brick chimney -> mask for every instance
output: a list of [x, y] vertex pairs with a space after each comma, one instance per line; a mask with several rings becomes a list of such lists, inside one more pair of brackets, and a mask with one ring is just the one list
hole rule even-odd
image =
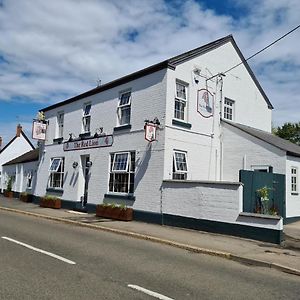
[[3, 143], [2, 137], [0, 137], [0, 151], [2, 148], [2, 141]]
[[17, 126], [16, 132], [16, 136], [19, 137], [20, 137], [22, 131], [22, 127], [19, 123]]

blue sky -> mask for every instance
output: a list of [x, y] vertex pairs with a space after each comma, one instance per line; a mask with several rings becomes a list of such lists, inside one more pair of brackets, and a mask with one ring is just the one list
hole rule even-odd
[[[104, 83], [186, 51], [197, 47], [231, 33], [246, 58], [299, 24], [300, 1], [296, 0], [279, 1], [275, 0], [205, 0], [129, 0], [125, 1], [113, 0], [54, 0], [50, 1], [38, 0], [0, 0], [0, 134], [6, 142], [14, 135], [16, 124], [21, 123], [29, 136], [31, 131], [31, 122], [39, 109], [78, 94], [95, 87], [99, 78]], [[300, 121], [300, 103], [298, 95], [300, 91], [298, 80], [300, 76], [300, 29], [249, 62], [257, 77], [275, 108], [273, 112], [273, 125], [280, 125], [287, 121]]]

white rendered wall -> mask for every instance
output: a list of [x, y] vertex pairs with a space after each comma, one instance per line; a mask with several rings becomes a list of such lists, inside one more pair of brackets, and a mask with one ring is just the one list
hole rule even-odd
[[252, 170], [252, 166], [272, 166], [274, 173], [286, 174], [286, 155], [285, 151], [279, 149], [238, 129], [227, 124], [224, 124], [223, 129], [223, 179], [229, 181], [239, 181], [239, 169]]
[[[288, 156], [286, 162], [286, 217], [299, 217], [300, 215], [300, 185], [299, 187], [300, 179], [299, 173], [300, 171], [300, 157]], [[292, 194], [291, 191], [291, 167], [296, 167], [298, 171], [297, 182], [298, 190], [296, 194]]]
[[[20, 137], [15, 138], [15, 139], [4, 151], [0, 153], [0, 168], [1, 174], [3, 174], [2, 165], [11, 160], [31, 150], [33, 150], [29, 143], [27, 141], [23, 136], [21, 133]], [[1, 182], [2, 186], [0, 186], [0, 190], [5, 188], [5, 181], [2, 176]]]
[[253, 215], [250, 217], [239, 215], [242, 211], [242, 184], [238, 183], [214, 182], [196, 182], [188, 181], [184, 182], [174, 181], [163, 181], [162, 198], [162, 211], [164, 214], [168, 214], [198, 219], [222, 222], [249, 226], [262, 228], [266, 228], [278, 230], [282, 230], [282, 219], [275, 219], [271, 217], [265, 218], [256, 217]]
[[[167, 73], [168, 77], [167, 82], [166, 125], [169, 129], [166, 133], [165, 169], [164, 176], [165, 179], [170, 179], [170, 171], [172, 167], [172, 155], [173, 149], [187, 151], [190, 164], [189, 179], [198, 180], [226, 180], [226, 178], [222, 178], [220, 163], [221, 158], [220, 133], [220, 111], [221, 107], [220, 100], [224, 103], [224, 97], [227, 97], [235, 101], [234, 121], [243, 124], [270, 132], [271, 130], [271, 111], [268, 107], [266, 102], [253, 81], [246, 68], [242, 65], [230, 72], [223, 79], [223, 84], [215, 78], [206, 82], [206, 79], [228, 69], [241, 61], [230, 41], [228, 43], [212, 51], [178, 65], [175, 70], [168, 69]], [[191, 123], [191, 128], [189, 129], [171, 124], [174, 116], [174, 100], [176, 93], [176, 80], [182, 81], [188, 84], [188, 96], [187, 123]], [[197, 110], [197, 91], [206, 88], [214, 95], [214, 116], [207, 118], [203, 117]], [[202, 70], [199, 78], [199, 83], [195, 83], [193, 69], [196, 67]]]
[[[65, 157], [65, 177], [63, 191], [60, 197], [66, 200], [79, 201], [83, 190], [83, 176], [80, 164], [82, 155], [89, 155], [92, 163], [89, 187], [88, 203], [98, 204], [103, 202], [104, 196], [108, 191], [110, 159], [110, 153], [122, 151], [136, 151], [135, 201], [129, 201], [113, 199], [106, 199], [107, 202], [124, 202], [135, 209], [157, 212], [160, 208], [160, 189], [163, 176], [164, 129], [158, 130], [157, 141], [150, 145], [144, 138], [144, 119], [153, 120], [156, 116], [164, 125], [166, 80], [165, 75], [166, 71], [160, 71], [123, 85], [75, 102], [46, 113], [46, 117], [50, 122], [47, 133], [47, 140], [38, 171], [38, 179], [35, 194], [41, 196], [47, 193], [47, 185], [49, 174], [50, 159], [54, 157]], [[64, 138], [66, 140], [70, 131], [77, 136], [81, 131], [82, 107], [88, 101], [92, 101], [91, 117], [92, 115], [91, 134], [95, 134], [95, 129], [101, 126], [107, 134], [114, 134], [114, 142], [112, 147], [81, 150], [63, 152], [63, 144], [52, 144], [55, 137], [55, 126], [57, 112], [64, 111], [65, 115]], [[117, 125], [117, 109], [119, 92], [130, 88], [132, 92], [131, 107], [131, 129], [113, 132], [113, 128]], [[75, 170], [72, 166], [77, 161], [79, 165]]]
[[[6, 181], [9, 176], [13, 176], [15, 177], [15, 181], [12, 190], [16, 192], [27, 192], [31, 193], [34, 188], [36, 180], [36, 175], [38, 163], [38, 161], [31, 161], [33, 162], [29, 162], [11, 165], [3, 166], [3, 171], [4, 177]], [[30, 189], [27, 188], [27, 177], [28, 173], [32, 173], [32, 188]]]

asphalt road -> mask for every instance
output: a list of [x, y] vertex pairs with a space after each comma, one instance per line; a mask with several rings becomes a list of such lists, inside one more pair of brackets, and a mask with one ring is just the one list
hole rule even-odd
[[[228, 260], [190, 252], [168, 246], [100, 231], [68, 225], [51, 221], [0, 211], [0, 299], [153, 299], [295, 299], [299, 299], [300, 289], [300, 278], [294, 275], [285, 274], [271, 269], [243, 265]], [[142, 288], [158, 293], [157, 298], [146, 294]], [[43, 249], [46, 253], [37, 252]], [[60, 257], [48, 256], [54, 254]]]

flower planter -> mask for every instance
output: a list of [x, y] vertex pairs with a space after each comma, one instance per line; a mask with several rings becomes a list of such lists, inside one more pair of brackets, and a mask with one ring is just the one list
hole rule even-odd
[[9, 198], [13, 198], [13, 191], [10, 191], [4, 190], [4, 196]]
[[125, 221], [131, 221], [133, 218], [133, 209], [131, 208], [129, 208], [113, 207], [109, 206], [97, 205], [96, 210], [96, 216], [113, 219]]
[[53, 208], [57, 209], [61, 208], [61, 200], [58, 198], [50, 198], [44, 197], [42, 198], [41, 198], [40, 202], [40, 206], [42, 207]]
[[24, 202], [28, 202], [26, 203], [32, 202], [32, 195], [30, 194], [20, 194], [20, 195], [19, 199]]

